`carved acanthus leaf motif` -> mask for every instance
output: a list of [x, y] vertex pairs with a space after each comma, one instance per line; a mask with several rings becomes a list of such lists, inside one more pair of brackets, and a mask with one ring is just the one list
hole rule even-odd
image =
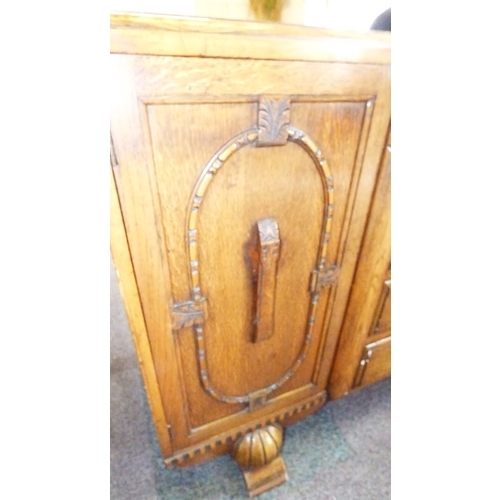
[[332, 286], [337, 283], [340, 272], [340, 268], [334, 265], [324, 269], [323, 271], [319, 273], [317, 286], [320, 289], [327, 287]]
[[259, 137], [258, 135], [257, 146], [269, 146], [286, 145], [288, 138], [287, 126], [290, 124], [290, 98], [278, 99], [274, 99], [265, 97], [261, 97], [259, 102], [258, 117]]
[[331, 286], [336, 285], [340, 274], [340, 267], [333, 265], [324, 268], [320, 271], [314, 270], [312, 274], [311, 285], [311, 290], [316, 292]]
[[189, 327], [194, 325], [203, 323], [205, 319], [205, 309], [202, 304], [196, 304], [192, 301], [187, 301], [189, 302], [175, 304], [171, 311], [172, 317], [172, 329], [177, 330], [185, 327]]

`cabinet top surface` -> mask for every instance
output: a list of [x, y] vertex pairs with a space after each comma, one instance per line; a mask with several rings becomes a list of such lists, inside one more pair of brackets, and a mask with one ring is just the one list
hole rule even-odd
[[386, 32], [371, 31], [367, 32], [342, 31], [268, 22], [242, 21], [144, 14], [114, 13], [110, 15], [111, 41], [110, 52], [126, 54], [240, 58], [324, 61], [374, 64], [390, 64], [391, 34]]

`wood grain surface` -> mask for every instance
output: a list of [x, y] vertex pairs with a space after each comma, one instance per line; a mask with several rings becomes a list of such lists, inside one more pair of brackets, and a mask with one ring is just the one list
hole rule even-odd
[[361, 34], [352, 32], [340, 32], [324, 29], [264, 23], [237, 21], [171, 18], [167, 16], [145, 16], [129, 14], [111, 14], [111, 53], [195, 56], [200, 57], [208, 57], [212, 56], [247, 59], [308, 60], [323, 60], [333, 62], [373, 63], [386, 64], [390, 62], [390, 34], [369, 32]]
[[[129, 257], [117, 260], [117, 270], [128, 269], [130, 283], [123, 289], [137, 349], [150, 354], [143, 376], [149, 380], [151, 404], [164, 456], [178, 459], [189, 451], [187, 462], [193, 463], [229, 450], [226, 445], [201, 453], [196, 451], [247, 425], [262, 425], [270, 418], [324, 396], [343, 322], [367, 220], [381, 162], [390, 116], [390, 38], [378, 34], [358, 35], [294, 27], [125, 15], [111, 17], [111, 117], [114, 218], [120, 217], [124, 234], [111, 233], [116, 251]], [[259, 221], [275, 221], [279, 236], [267, 251], [277, 253], [267, 272], [258, 271], [264, 262], [264, 243], [257, 238]], [[265, 327], [261, 332], [254, 330], [257, 317]], [[380, 313], [387, 310], [374, 299]], [[313, 412], [316, 405], [296, 416]], [[126, 298], [135, 291], [135, 300]]]

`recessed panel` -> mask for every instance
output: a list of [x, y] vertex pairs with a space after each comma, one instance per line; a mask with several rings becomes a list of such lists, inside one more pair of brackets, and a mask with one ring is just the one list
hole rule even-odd
[[[203, 325], [205, 346], [202, 356], [212, 384], [219, 392], [231, 396], [244, 396], [272, 385], [290, 369], [301, 354], [310, 319], [311, 296], [310, 283], [322, 243], [322, 230], [327, 202], [321, 169], [306, 149], [293, 142], [281, 146], [257, 147], [253, 144], [236, 151], [217, 172], [206, 189], [197, 214], [197, 270], [208, 315]], [[148, 120], [154, 154], [156, 184], [162, 207], [162, 224], [167, 242], [166, 254], [168, 259], [174, 302], [190, 300], [189, 263], [187, 236], [187, 220], [193, 190], [210, 159], [231, 138], [255, 126], [257, 118], [257, 102], [148, 104]], [[290, 124], [303, 129], [320, 149], [330, 167], [333, 179], [335, 206], [327, 255], [328, 262], [334, 259], [338, 250], [364, 116], [365, 102], [300, 102], [291, 100]], [[192, 327], [176, 331], [177, 351], [190, 428], [195, 428], [246, 409], [246, 404], [225, 403], [209, 395], [201, 383], [200, 353]], [[273, 284], [273, 333], [264, 340], [255, 343], [255, 265], [252, 261], [259, 221], [273, 219], [279, 228], [280, 247]], [[329, 289], [318, 296], [310, 344], [301, 365], [285, 383], [270, 394], [268, 400], [312, 383], [316, 365], [320, 360], [321, 339], [325, 332], [325, 315]]]

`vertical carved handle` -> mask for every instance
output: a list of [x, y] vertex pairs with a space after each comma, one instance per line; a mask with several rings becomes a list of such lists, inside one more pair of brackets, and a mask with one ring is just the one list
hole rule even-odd
[[255, 254], [256, 263], [258, 268], [256, 278], [254, 304], [254, 331], [253, 342], [259, 342], [272, 336], [274, 328], [274, 309], [278, 262], [280, 249], [279, 229], [276, 220], [272, 218], [268, 218], [257, 221], [258, 236], [257, 251]]

